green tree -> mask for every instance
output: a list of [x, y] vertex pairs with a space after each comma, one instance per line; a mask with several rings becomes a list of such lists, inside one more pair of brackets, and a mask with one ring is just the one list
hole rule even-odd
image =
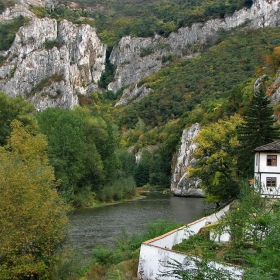
[[13, 131], [6, 147], [0, 147], [0, 195], [1, 199], [0, 210], [0, 277], [2, 280], [19, 279], [50, 279], [55, 267], [60, 263], [62, 255], [62, 246], [66, 235], [67, 225], [66, 206], [56, 192], [56, 183], [53, 169], [49, 164], [46, 152], [47, 144], [46, 139], [44, 135], [31, 133], [17, 120], [12, 122]]
[[259, 249], [257, 254], [252, 254], [247, 256], [248, 261], [250, 265], [250, 269], [246, 270], [243, 279], [248, 280], [255, 280], [259, 279], [270, 280], [275, 280], [280, 279], [280, 270], [279, 263], [277, 260], [279, 257], [279, 253], [280, 247], [279, 243], [280, 233], [280, 214], [279, 203], [276, 203], [272, 212], [270, 208], [270, 212], [266, 211], [266, 215], [265, 219], [262, 219], [261, 222], [268, 230], [266, 232], [265, 237], [259, 245]]
[[113, 64], [110, 62], [109, 57], [111, 52], [107, 51], [106, 55], [106, 59], [105, 70], [102, 74], [100, 80], [98, 82], [99, 87], [106, 89], [109, 83], [113, 81], [115, 68]]
[[[85, 121], [85, 134], [86, 138], [90, 141], [88, 144], [94, 143], [103, 165], [103, 182], [100, 181], [102, 184], [106, 182], [113, 181], [116, 174], [115, 173], [117, 169], [117, 160], [115, 154], [115, 150], [117, 141], [115, 136], [115, 132], [113, 127], [111, 123], [104, 118], [97, 116], [93, 117], [89, 117], [83, 116], [83, 120]], [[78, 111], [82, 111], [79, 108]]]
[[[0, 24], [0, 50], [8, 50], [11, 46], [14, 41], [16, 33], [17, 33], [20, 27], [27, 23], [30, 19], [28, 18], [26, 18], [21, 15], [17, 17], [10, 20], [2, 21]], [[1, 10], [1, 6], [0, 8]]]
[[85, 139], [85, 150], [87, 151], [85, 154], [85, 174], [81, 182], [82, 185], [90, 186], [91, 190], [97, 191], [102, 184], [103, 184], [106, 177], [105, 173], [103, 159], [105, 158], [106, 146], [105, 148], [107, 136], [106, 131], [106, 124], [102, 118], [96, 117], [92, 117], [89, 110], [85, 108], [78, 107], [74, 109], [74, 113], [78, 116], [83, 119], [83, 131]]
[[40, 129], [47, 137], [49, 145], [49, 151], [50, 163], [54, 168], [56, 177], [61, 183], [59, 190], [67, 200], [73, 199], [74, 194], [78, 191], [79, 181], [84, 177], [85, 171], [85, 163], [86, 151], [84, 131], [84, 124], [83, 119], [70, 110], [63, 110], [52, 108], [51, 108], [39, 113], [37, 117]]
[[171, 161], [166, 159], [168, 158], [169, 160], [169, 157], [163, 157], [161, 153], [162, 149], [161, 148], [156, 151], [154, 151], [150, 160], [149, 177], [149, 184], [153, 186], [164, 188], [169, 188], [170, 184], [170, 169]]
[[189, 177], [198, 177], [202, 180], [201, 185], [207, 196], [208, 201], [215, 202], [226, 201], [230, 198], [236, 196], [238, 193], [237, 161], [236, 151], [239, 147], [239, 143], [237, 139], [236, 127], [242, 123], [242, 118], [238, 115], [233, 115], [230, 119], [224, 120], [220, 120], [216, 123], [212, 123], [202, 129], [194, 140], [198, 145], [194, 153], [194, 156], [196, 160], [196, 165], [189, 168]]
[[118, 166], [115, 151], [116, 142], [114, 129], [111, 124], [101, 117], [94, 117], [90, 115], [90, 111], [85, 108], [75, 108], [75, 110], [63, 110], [51, 108], [39, 113], [37, 117], [41, 131], [48, 137], [50, 161], [55, 170], [56, 178], [62, 182], [59, 191], [67, 201], [71, 201], [76, 205], [81, 206], [84, 199], [87, 205], [91, 202], [87, 197], [93, 196], [91, 192], [97, 193], [107, 184], [113, 182], [116, 177], [116, 171]]
[[119, 162], [119, 176], [122, 177], [126, 178], [130, 177], [133, 173], [135, 166], [136, 166], [135, 157], [133, 154], [124, 149], [117, 149], [115, 153], [117, 158]]
[[239, 152], [238, 166], [242, 176], [245, 178], [247, 177], [249, 178], [253, 176], [254, 166], [254, 156], [252, 152], [256, 147], [273, 142], [274, 140], [279, 139], [279, 129], [275, 126], [274, 113], [273, 108], [267, 95], [264, 86], [260, 86], [259, 90], [256, 90], [248, 107], [248, 108], [243, 117], [244, 119], [244, 123], [238, 127], [238, 139], [241, 145]]
[[0, 144], [1, 146], [5, 145], [7, 141], [7, 137], [9, 137], [12, 129], [10, 125], [11, 122], [16, 119], [23, 123], [26, 126], [32, 127], [34, 124], [31, 114], [34, 110], [34, 105], [24, 100], [22, 96], [20, 96], [13, 98], [9, 98], [4, 92], [0, 92]]
[[152, 156], [150, 152], [146, 150], [143, 150], [140, 161], [139, 161], [134, 170], [133, 177], [136, 183], [136, 187], [140, 187], [147, 184], [149, 181], [149, 175], [150, 163]]

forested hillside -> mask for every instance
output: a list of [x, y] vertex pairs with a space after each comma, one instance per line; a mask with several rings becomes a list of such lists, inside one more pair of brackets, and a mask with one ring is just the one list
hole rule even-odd
[[[218, 0], [210, 1], [206, 0], [194, 1], [169, 0], [161, 1], [157, 0], [149, 1], [116, 1], [112, 0], [104, 1], [75, 1], [75, 3], [63, 0], [58, 2], [61, 6], [51, 10], [39, 8], [33, 8], [37, 15], [53, 17], [59, 19], [66, 18], [79, 23], [88, 23], [97, 28], [98, 34], [102, 41], [112, 48], [123, 36], [129, 35], [139, 37], [145, 37], [152, 36], [156, 33], [167, 37], [172, 32], [178, 30], [178, 28], [198, 22], [204, 22], [212, 18], [224, 18], [225, 15], [230, 15], [235, 11], [245, 7], [251, 7], [253, 0], [225, 1]], [[74, 10], [66, 8], [72, 5]]]
[[[221, 119], [227, 118], [236, 113], [243, 114], [248, 105], [253, 93], [253, 85], [257, 77], [264, 74], [272, 75], [272, 80], [267, 80], [267, 86], [272, 83], [278, 61], [273, 58], [275, 55], [273, 50], [280, 42], [280, 34], [278, 29], [247, 30], [242, 28], [234, 33], [224, 34], [220, 38], [218, 44], [203, 51], [200, 56], [184, 61], [175, 61], [152, 76], [145, 78], [140, 82], [153, 89], [153, 92], [139, 102], [121, 108], [117, 107], [112, 111], [109, 106], [108, 116], [114, 115], [117, 124], [123, 133], [120, 145], [127, 148], [133, 146], [136, 151], [148, 145], [158, 145], [159, 149], [152, 154], [158, 153], [159, 157], [165, 160], [157, 162], [158, 173], [156, 177], [159, 178], [160, 173], [170, 174], [172, 165], [171, 160], [180, 142], [181, 133], [184, 128], [198, 122], [203, 126]], [[99, 101], [93, 101], [91, 107], [97, 110]], [[164, 186], [168, 187], [169, 181], [167, 176]], [[147, 183], [156, 184], [147, 177]], [[166, 159], [170, 164], [166, 166]]]

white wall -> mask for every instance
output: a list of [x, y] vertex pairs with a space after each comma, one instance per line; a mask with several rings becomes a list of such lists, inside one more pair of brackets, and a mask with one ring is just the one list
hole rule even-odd
[[164, 267], [168, 261], [176, 260], [183, 263], [187, 255], [181, 253], [175, 252], [170, 250], [147, 244], [143, 243], [141, 246], [140, 253], [138, 269], [138, 278], [142, 280], [154, 280], [159, 279], [170, 280], [174, 280], [174, 277], [159, 277], [158, 275], [168, 270]]
[[[160, 279], [167, 280], [174, 280], [174, 277], [171, 276], [167, 277], [161, 277], [157, 276], [162, 273], [170, 270], [169, 268], [165, 267], [170, 261], [175, 260], [183, 264], [186, 260], [186, 258], [192, 258], [192, 257], [182, 253], [171, 250], [174, 245], [181, 243], [183, 239], [187, 239], [191, 235], [196, 234], [202, 227], [209, 223], [213, 223], [218, 221], [225, 213], [229, 211], [231, 205], [228, 205], [218, 212], [201, 219], [182, 227], [167, 233], [163, 235], [145, 242], [141, 246], [139, 259], [138, 272], [138, 278], [142, 280], [156, 280]], [[230, 271], [231, 274], [236, 275], [236, 279], [241, 279], [241, 275], [243, 274], [243, 271], [235, 267], [222, 265], [217, 263], [211, 262], [213, 266], [222, 267]]]
[[[262, 186], [262, 188], [261, 192], [263, 196], [274, 196], [276, 197], [280, 195], [280, 154], [278, 153], [267, 153], [261, 152], [263, 153], [256, 153], [255, 156], [255, 164], [254, 168], [255, 174], [254, 176], [256, 181], [260, 182]], [[267, 166], [267, 155], [277, 155], [277, 166]], [[267, 188], [266, 185], [266, 181], [267, 177], [276, 177], [276, 187], [271, 187]]]
[[206, 223], [206, 218], [202, 218], [202, 219], [196, 221], [192, 223], [174, 230], [163, 235], [143, 243], [156, 246], [169, 249], [172, 249], [173, 246], [180, 243], [185, 239], [186, 239], [191, 235], [193, 235], [197, 233]]
[[[260, 153], [256, 153], [255, 158], [255, 172], [266, 172], [279, 173], [280, 171], [279, 166], [280, 168], [280, 154], [278, 153], [266, 153], [262, 152]], [[267, 155], [277, 155], [277, 166], [267, 166]], [[259, 156], [259, 160], [258, 158]]]

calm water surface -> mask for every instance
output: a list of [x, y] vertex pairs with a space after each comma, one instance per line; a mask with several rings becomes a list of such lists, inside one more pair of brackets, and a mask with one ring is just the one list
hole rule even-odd
[[89, 255], [92, 249], [99, 243], [110, 245], [114, 243], [114, 237], [119, 236], [124, 229], [129, 234], [144, 232], [145, 227], [149, 221], [156, 221], [160, 219], [171, 219], [180, 223], [186, 224], [196, 220], [204, 216], [206, 207], [203, 202], [203, 198], [192, 198], [176, 197], [168, 195], [164, 195], [159, 193], [151, 193], [144, 199], [96, 208], [90, 209], [82, 209], [74, 211], [69, 217], [71, 225], [70, 241], [73, 247], [85, 255]]

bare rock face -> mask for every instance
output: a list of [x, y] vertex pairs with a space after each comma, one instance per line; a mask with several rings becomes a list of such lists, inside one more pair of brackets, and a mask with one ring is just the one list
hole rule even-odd
[[135, 85], [125, 89], [119, 101], [117, 102], [116, 102], [115, 106], [126, 105], [130, 102], [129, 101], [133, 100], [132, 102], [134, 103], [141, 99], [147, 95], [152, 91], [150, 88], [147, 88], [143, 85], [139, 87], [138, 86], [136, 83]]
[[278, 76], [273, 83], [270, 88], [271, 95], [270, 100], [271, 98], [271, 102], [274, 106], [275, 105], [280, 103], [280, 72], [278, 72]]
[[[30, 22], [26, 25], [20, 28], [11, 47], [8, 51], [0, 53], [6, 58], [0, 67], [0, 90], [5, 92], [11, 97], [21, 95], [34, 103], [37, 110], [43, 110], [49, 107], [74, 108], [72, 107], [78, 104], [78, 95], [84, 95], [98, 89], [97, 83], [105, 69], [106, 47], [99, 39], [96, 34], [95, 30], [88, 25], [77, 25], [64, 20], [59, 23], [56, 20], [47, 18], [39, 19], [32, 15]], [[17, 13], [9, 12], [9, 14], [19, 14], [19, 8], [17, 5]], [[22, 11], [27, 13], [23, 6]]]
[[199, 188], [200, 178], [187, 178], [188, 174], [187, 172], [187, 168], [195, 163], [195, 158], [194, 160], [193, 153], [196, 148], [196, 144], [191, 141], [196, 137], [200, 130], [199, 124], [196, 123], [189, 128], [184, 130], [182, 136], [180, 149], [179, 149], [176, 161], [176, 164], [173, 173], [171, 183], [171, 191], [174, 195], [181, 196], [189, 196], [204, 197], [204, 192]]
[[[218, 19], [210, 20], [205, 23], [196, 23], [189, 27], [180, 28], [178, 32], [174, 32], [167, 38], [156, 35], [151, 38], [133, 38], [129, 36], [122, 38], [118, 45], [113, 50], [110, 57], [111, 63], [115, 65], [116, 71], [114, 77], [115, 81], [109, 84], [108, 89], [114, 92], [125, 86], [131, 85], [138, 82], [143, 78], [157, 72], [168, 60], [168, 56], [173, 55], [177, 57], [188, 57], [200, 52], [207, 40], [215, 37], [220, 29], [227, 30], [234, 28], [246, 23], [251, 28], [274, 27], [278, 25], [280, 21], [280, 0], [255, 0], [251, 8], [245, 8], [235, 12], [232, 16], [228, 16], [222, 19]], [[133, 96], [129, 97], [126, 93], [127, 98], [133, 98]], [[125, 103], [122, 100], [121, 104]]]
[[[273, 106], [279, 104], [280, 102], [280, 70], [278, 70], [278, 75], [276, 76], [274, 80], [269, 87], [266, 88], [267, 93], [269, 97], [270, 101]], [[265, 79], [271, 79], [271, 77], [265, 74], [264, 74], [257, 79], [254, 84], [254, 91], [258, 90], [259, 89], [261, 85], [263, 85]], [[275, 116], [278, 120], [278, 116], [276, 114]]]
[[19, 5], [15, 4], [15, 6], [11, 8], [7, 8], [1, 15], [0, 13], [0, 21], [13, 19], [14, 18], [20, 16], [20, 15], [26, 17], [31, 18], [35, 18], [36, 16], [32, 12], [28, 10], [28, 8], [22, 5]]

